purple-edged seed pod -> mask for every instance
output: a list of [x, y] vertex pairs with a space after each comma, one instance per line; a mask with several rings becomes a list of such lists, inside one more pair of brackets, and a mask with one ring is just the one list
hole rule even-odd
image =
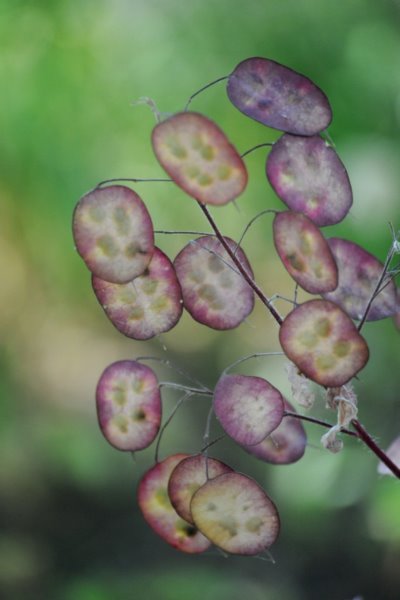
[[188, 454], [175, 454], [158, 463], [146, 472], [139, 483], [137, 496], [139, 507], [146, 521], [155, 532], [170, 545], [179, 550], [188, 553], [199, 553], [208, 549], [212, 543], [193, 525], [184, 520], [177, 514], [170, 501], [168, 494], [168, 483], [171, 473], [180, 461], [186, 458]]
[[[216, 237], [205, 236], [188, 243], [175, 258], [174, 265], [181, 286], [184, 306], [195, 320], [209, 327], [220, 330], [231, 329], [238, 326], [252, 311], [254, 306], [254, 295], [252, 290], [239, 272], [221, 243]], [[238, 248], [236, 253], [237, 257], [250, 276], [253, 276], [252, 269], [242, 249]], [[226, 242], [233, 251], [237, 248], [236, 243], [229, 238], [225, 237]]]
[[245, 189], [248, 177], [245, 165], [241, 157], [222, 131], [214, 122], [199, 113], [189, 112], [183, 112], [174, 115], [158, 124], [153, 130], [152, 141], [155, 154], [161, 165], [174, 181], [179, 186], [188, 194], [203, 204], [222, 205], [238, 197]]
[[118, 330], [128, 337], [140, 340], [145, 340], [168, 331], [176, 325], [180, 318], [183, 311], [181, 289], [173, 265], [166, 255], [156, 247], [151, 261], [144, 274], [125, 284], [112, 284], [95, 277], [92, 278], [92, 283], [95, 294], [109, 319]]
[[144, 272], [150, 262], [154, 248], [154, 236], [151, 218], [142, 200], [133, 190], [124, 186], [115, 185], [107, 187], [94, 189], [81, 198], [75, 209], [73, 219], [73, 233], [76, 246], [79, 253], [89, 269], [95, 276], [112, 283], [126, 283]]
[[327, 242], [320, 231], [312, 221], [303, 214], [290, 211], [286, 211], [277, 214], [274, 219], [273, 226], [274, 243], [278, 253], [286, 269], [293, 278], [303, 289], [312, 294], [320, 294], [336, 289], [338, 282], [338, 271], [335, 260]]
[[326, 300], [310, 300], [298, 306], [286, 316], [279, 330], [279, 337], [281, 345], [286, 355], [299, 369], [302, 373], [312, 380], [322, 385], [330, 387], [339, 387], [346, 383], [360, 371], [368, 361], [369, 353], [367, 343], [358, 331], [350, 317], [337, 305]]
[[225, 374], [219, 379], [214, 392], [213, 404], [215, 413], [226, 433], [238, 443], [244, 445], [257, 444], [279, 426], [283, 416], [283, 398], [278, 390], [263, 378], [252, 376], [233, 374]]
[[326, 95], [308, 78], [295, 71], [272, 60], [253, 56], [239, 63], [228, 78], [227, 93], [230, 100], [240, 111], [249, 117], [267, 126], [297, 135], [311, 136], [327, 128], [332, 119], [332, 112]]
[[[334, 302], [340, 306], [354, 319], [361, 319], [365, 311], [383, 271], [383, 264], [371, 254], [355, 243], [341, 238], [329, 238], [328, 242], [338, 267], [339, 280], [337, 288], [333, 291], [324, 294], [324, 298]], [[391, 280], [374, 300], [368, 313], [366, 320], [373, 321], [395, 315], [400, 309], [400, 304], [395, 284]]]
[[159, 430], [162, 412], [161, 399], [157, 377], [150, 368], [135, 361], [129, 360], [122, 360], [109, 365], [102, 374], [99, 380], [96, 391], [96, 402], [98, 419], [101, 431], [108, 442], [119, 450], [130, 451], [142, 450], [151, 444]]
[[169, 481], [168, 488], [168, 494], [172, 504], [177, 512], [182, 518], [190, 523], [194, 523], [192, 517], [190, 510], [190, 503], [194, 493], [210, 479], [227, 472], [232, 472], [231, 467], [216, 459], [199, 454], [184, 458], [172, 471]]
[[270, 183], [279, 197], [291, 210], [304, 213], [319, 227], [335, 224], [343, 220], [349, 211], [353, 201], [351, 185], [345, 168], [334, 149], [329, 146], [320, 136], [302, 137], [284, 134], [274, 145], [268, 156], [266, 164], [266, 174]]
[[193, 496], [190, 507], [194, 522], [201, 532], [217, 546], [228, 553], [243, 555], [253, 555], [261, 553], [275, 542], [279, 533], [280, 525], [279, 516], [275, 505], [260, 486], [252, 479], [242, 474], [233, 472], [220, 475], [204, 484]]

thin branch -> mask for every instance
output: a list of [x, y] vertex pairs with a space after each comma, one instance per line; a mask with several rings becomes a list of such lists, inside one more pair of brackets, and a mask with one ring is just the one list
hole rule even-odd
[[276, 351], [278, 352], [264, 352], [254, 353], [241, 358], [236, 361], [227, 367], [223, 370], [222, 375], [226, 373], [231, 369], [244, 362], [253, 358], [258, 358], [268, 356], [284, 356], [286, 355], [282, 352]]
[[[285, 410], [283, 415], [286, 416], [296, 418], [302, 420], [330, 429], [335, 426], [330, 423], [316, 418]], [[343, 428], [340, 432], [354, 437], [359, 438], [358, 434], [350, 430]]]
[[240, 237], [234, 252], [235, 255], [242, 242], [245, 236], [250, 228], [255, 222], [259, 218], [264, 215], [272, 212], [276, 214], [279, 211], [272, 209], [267, 209], [260, 212], [256, 215], [249, 221]]
[[193, 231], [171, 230], [154, 230], [154, 233], [157, 234], [176, 235], [174, 234], [183, 235], [191, 235], [208, 236], [215, 237], [215, 233], [205, 232]]
[[149, 360], [158, 362], [174, 370], [181, 375], [193, 383], [201, 387], [201, 389], [210, 393], [214, 393], [210, 389], [201, 382], [192, 376], [187, 373], [182, 369], [174, 364], [170, 360], [152, 356], [144, 356], [134, 359], [138, 362], [145, 361]]
[[203, 389], [195, 388], [173, 382], [163, 381], [159, 383], [159, 388], [166, 387], [166, 388], [175, 389], [192, 393], [194, 395], [201, 395], [212, 396], [213, 392]]
[[159, 453], [159, 449], [162, 437], [165, 430], [182, 404], [193, 395], [191, 392], [187, 392], [182, 396], [180, 397], [172, 411], [167, 419], [161, 428], [159, 432], [155, 450], [155, 462], [158, 463]]
[[384, 264], [382, 272], [368, 302], [363, 315], [358, 326], [358, 331], [360, 331], [364, 324], [367, 318], [369, 312], [371, 308], [373, 302], [380, 292], [381, 291], [381, 287], [386, 276], [391, 261], [396, 253], [396, 247], [395, 242], [393, 242], [390, 251], [389, 251]]
[[188, 110], [189, 106], [194, 98], [202, 92], [220, 82], [229, 78], [229, 75], [227, 75], [219, 78], [207, 84], [198, 90], [190, 96], [185, 106], [184, 111], [185, 112]]
[[270, 143], [262, 143], [255, 146], [246, 151], [240, 155], [241, 157], [242, 158], [243, 158], [251, 153], [256, 150], [263, 147], [271, 147], [275, 144], [272, 142], [268, 142]]
[[270, 312], [279, 325], [282, 325], [283, 319], [273, 306], [267, 296], [266, 296], [247, 272], [227, 243], [211, 215], [206, 206], [198, 202], [198, 204], [205, 215], [219, 240], [237, 267], [246, 282], [247, 282]]
[[173, 182], [173, 180], [172, 179], [162, 178], [114, 178], [110, 179], [104, 180], [98, 183], [95, 189], [97, 189], [109, 183], [120, 182], [132, 182], [136, 183], [147, 182]]
[[357, 419], [353, 419], [351, 422], [352, 425], [357, 432], [358, 436], [372, 451], [392, 472], [396, 477], [400, 479], [400, 469], [375, 442]]

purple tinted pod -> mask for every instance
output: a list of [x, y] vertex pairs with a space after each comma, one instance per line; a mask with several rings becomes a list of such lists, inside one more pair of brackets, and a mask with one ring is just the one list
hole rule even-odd
[[332, 225], [341, 221], [348, 213], [352, 204], [352, 188], [345, 167], [334, 150], [320, 136], [308, 137], [300, 137], [284, 134], [274, 145], [267, 158], [266, 169], [267, 178], [277, 194], [291, 210], [304, 213], [318, 226]]
[[184, 520], [177, 514], [170, 501], [168, 494], [168, 482], [172, 472], [179, 462], [189, 455], [183, 454], [175, 454], [158, 463], [146, 472], [138, 485], [138, 501], [139, 507], [146, 521], [155, 532], [170, 545], [179, 550], [190, 554], [203, 552], [211, 546], [210, 541], [199, 532], [196, 526]]
[[155, 154], [161, 165], [174, 181], [188, 194], [204, 204], [223, 205], [239, 196], [245, 189], [247, 182], [247, 172], [244, 162], [236, 150], [216, 124], [201, 114], [190, 112], [184, 112], [174, 115], [158, 124], [153, 130], [152, 141]]
[[334, 290], [338, 283], [338, 272], [336, 264], [328, 244], [319, 230], [311, 220], [301, 213], [287, 211], [276, 214], [273, 224], [274, 243], [278, 253], [286, 269], [296, 282], [305, 290], [312, 294], [318, 294]]
[[153, 371], [148, 367], [132, 360], [122, 360], [109, 365], [102, 374], [98, 383], [96, 393], [96, 402], [98, 419], [101, 430], [108, 442], [119, 450], [134, 451], [143, 449], [150, 445], [157, 435], [160, 425], [162, 408], [158, 381]]
[[240, 111], [249, 117], [270, 127], [298, 135], [311, 136], [327, 128], [332, 118], [332, 112], [326, 95], [308, 78], [274, 61], [264, 58], [255, 57], [244, 60], [237, 66], [229, 77], [227, 87], [227, 93], [230, 100]]
[[325, 300], [310, 300], [297, 307], [285, 317], [279, 331], [279, 337], [281, 345], [286, 355], [299, 369], [302, 373], [312, 380], [322, 385], [330, 387], [339, 387], [346, 383], [364, 367], [369, 357], [369, 351], [365, 340], [359, 333], [352, 320], [340, 307], [333, 303]]
[[[337, 264], [339, 276], [338, 286], [334, 291], [323, 294], [326, 299], [334, 302], [340, 306], [354, 319], [361, 319], [383, 271], [383, 264], [371, 254], [353, 242], [339, 238], [330, 238], [328, 242]], [[393, 315], [400, 310], [400, 305], [394, 283], [390, 281], [374, 300], [367, 316], [367, 321], [374, 321]]]
[[254, 555], [263, 551], [274, 543], [279, 533], [280, 525], [278, 512], [273, 502], [256, 482], [245, 475], [233, 472], [220, 475], [204, 484], [193, 496], [190, 507], [194, 522], [201, 532], [217, 546], [229, 553], [244, 555]]
[[[301, 420], [295, 417], [284, 416], [280, 425], [267, 437], [257, 445], [243, 446], [244, 450], [265, 462], [279, 465], [297, 462], [304, 454], [307, 443], [307, 437]], [[291, 404], [285, 400], [284, 406], [285, 411], [296, 412]]]
[[183, 311], [180, 286], [176, 276], [174, 268], [168, 257], [156, 247], [151, 262], [143, 274], [127, 284], [112, 284], [95, 277], [92, 280], [93, 288], [97, 298], [111, 322], [122, 333], [128, 337], [140, 340], [149, 339], [174, 327], [179, 320]]
[[[254, 305], [254, 293], [237, 269], [233, 262], [219, 240], [211, 236], [204, 236], [187, 244], [175, 259], [174, 264], [179, 281], [181, 285], [184, 305], [187, 310], [195, 320], [212, 328], [220, 330], [231, 329], [239, 325], [252, 312]], [[239, 248], [236, 256], [252, 278], [253, 274], [249, 263], [243, 251]], [[236, 243], [229, 238], [224, 238], [232, 250], [236, 250]]]
[[184, 459], [175, 467], [170, 477], [168, 487], [168, 494], [172, 504], [179, 515], [188, 522], [193, 523], [190, 507], [190, 503], [194, 493], [210, 479], [227, 472], [232, 472], [231, 468], [222, 462], [218, 460], [199, 454]]
[[215, 413], [225, 431], [238, 443], [244, 445], [257, 444], [279, 426], [283, 416], [283, 398], [279, 391], [267, 381], [261, 377], [231, 374], [221, 376], [216, 386], [213, 403]]
[[118, 283], [125, 283], [142, 274], [150, 262], [154, 248], [154, 236], [151, 218], [144, 204], [138, 195], [132, 189], [122, 186], [112, 186], [93, 190], [81, 198], [75, 209], [73, 219], [73, 234], [77, 249], [90, 271], [97, 277], [109, 282]]

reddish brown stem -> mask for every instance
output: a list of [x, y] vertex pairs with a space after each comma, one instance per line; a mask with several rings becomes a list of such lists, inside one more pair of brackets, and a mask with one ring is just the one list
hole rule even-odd
[[215, 222], [208, 210], [204, 205], [199, 202], [198, 203], [219, 240], [243, 277], [268, 309], [279, 325], [281, 325], [283, 321], [282, 317], [278, 313], [269, 299], [265, 295], [255, 282], [246, 271], [234, 252], [230, 248]]
[[353, 419], [351, 422], [352, 425], [357, 432], [358, 436], [371, 450], [392, 472], [396, 477], [400, 479], [400, 469], [385, 453], [375, 442], [364, 428], [357, 419]]
[[[332, 424], [322, 420], [316, 418], [285, 410], [284, 412], [284, 416], [288, 416], [316, 424], [330, 429], [334, 426]], [[340, 432], [357, 438], [360, 436], [354, 432], [344, 428]]]

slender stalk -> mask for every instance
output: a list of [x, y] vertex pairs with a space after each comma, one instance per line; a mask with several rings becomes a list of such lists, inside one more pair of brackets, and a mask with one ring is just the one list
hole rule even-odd
[[283, 319], [273, 306], [269, 299], [261, 290], [253, 279], [248, 274], [243, 266], [229, 246], [226, 241], [205, 205], [198, 202], [199, 205], [222, 245], [238, 269], [245, 280], [250, 286], [270, 312], [279, 325], [283, 323]]
[[396, 477], [400, 479], [400, 469], [386, 454], [375, 442], [357, 419], [353, 419], [351, 422], [352, 425], [357, 432], [359, 439], [370, 448], [373, 453], [388, 467]]
[[[330, 423], [316, 418], [285, 410], [283, 415], [286, 416], [296, 418], [322, 426], [326, 428], [330, 429], [335, 426]], [[350, 430], [343, 428], [345, 429], [341, 429], [341, 433], [344, 433], [351, 436], [359, 438], [358, 434]]]
[[275, 144], [272, 142], [268, 142], [270, 143], [262, 143], [257, 145], [253, 147], [241, 154], [241, 158], [243, 158], [251, 153], [256, 150], [263, 147], [271, 147]]
[[194, 98], [202, 92], [220, 82], [229, 78], [229, 75], [225, 76], [223, 76], [207, 84], [198, 90], [190, 96], [185, 106], [184, 111], [185, 112], [188, 110], [189, 106]]
[[193, 395], [191, 392], [187, 392], [182, 396], [180, 397], [172, 411], [167, 419], [161, 428], [158, 435], [155, 451], [155, 463], [159, 463], [159, 450], [162, 437], [165, 430], [182, 404]]
[[381, 290], [381, 286], [383, 282], [389, 267], [390, 263], [392, 260], [395, 253], [395, 245], [393, 244], [388, 254], [380, 277], [374, 289], [368, 302], [365, 310], [361, 320], [358, 326], [358, 331], [360, 331], [364, 324], [367, 318], [369, 312], [371, 308], [373, 302]]
[[98, 183], [95, 189], [96, 189], [105, 185], [109, 183], [120, 182], [132, 182], [136, 183], [143, 182], [173, 182], [173, 180], [172, 179], [162, 178], [114, 178], [110, 179], [104, 180]]
[[166, 387], [171, 389], [175, 389], [183, 391], [189, 392], [195, 395], [201, 395], [212, 396], [213, 394], [212, 392], [204, 389], [200, 389], [173, 382], [163, 381], [164, 382], [159, 382], [159, 388]]
[[229, 365], [223, 370], [222, 375], [223, 375], [233, 368], [244, 362], [253, 358], [257, 358], [269, 356], [285, 356], [284, 352], [278, 351], [276, 352], [261, 352], [255, 353], [242, 357], [233, 363]]
[[269, 213], [275, 213], [280, 212], [273, 209], [267, 209], [260, 212], [256, 215], [249, 221], [240, 237], [240, 238], [235, 249], [234, 253], [235, 255], [244, 238], [250, 228], [255, 222], [257, 220], [262, 216]]

